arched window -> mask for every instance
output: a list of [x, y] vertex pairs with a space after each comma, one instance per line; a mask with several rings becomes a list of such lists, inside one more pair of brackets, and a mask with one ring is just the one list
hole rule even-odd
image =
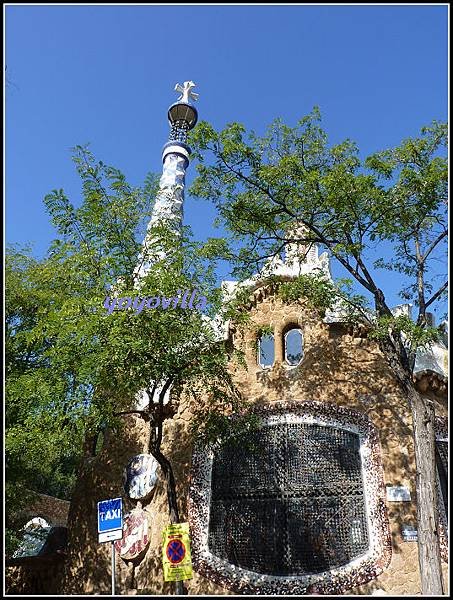
[[302, 331], [298, 328], [292, 328], [288, 330], [284, 336], [285, 359], [288, 365], [293, 366], [297, 366], [302, 361], [303, 357], [303, 336]]
[[237, 440], [220, 442], [194, 454], [191, 491], [189, 498], [189, 517], [193, 534], [193, 557], [195, 566], [200, 573], [235, 591], [250, 594], [265, 594], [304, 593], [309, 585], [317, 584], [324, 593], [346, 590], [357, 584], [357, 578], [364, 582], [376, 577], [390, 563], [391, 545], [385, 514], [382, 469], [379, 460], [379, 442], [373, 426], [365, 416], [336, 407], [299, 402], [257, 408], [261, 423], [259, 428], [247, 432], [248, 445], [238, 449]]
[[24, 529], [28, 529], [30, 530], [42, 528], [49, 528], [50, 526], [49, 524], [44, 518], [40, 517], [34, 517], [26, 523]]
[[273, 334], [267, 333], [261, 335], [258, 341], [258, 361], [261, 367], [265, 368], [273, 365], [275, 356], [274, 339]]

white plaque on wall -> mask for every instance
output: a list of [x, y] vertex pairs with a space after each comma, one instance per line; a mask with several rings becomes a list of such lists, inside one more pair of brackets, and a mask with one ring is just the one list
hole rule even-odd
[[411, 501], [411, 496], [409, 488], [405, 486], [386, 486], [387, 494], [387, 500], [392, 502]]
[[414, 542], [418, 541], [418, 534], [417, 530], [414, 526], [410, 525], [403, 525], [401, 529], [401, 533], [402, 535], [403, 541], [408, 542], [414, 541]]

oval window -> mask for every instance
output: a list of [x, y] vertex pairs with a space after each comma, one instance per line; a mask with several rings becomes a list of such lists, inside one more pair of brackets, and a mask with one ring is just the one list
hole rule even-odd
[[291, 366], [296, 366], [302, 361], [303, 355], [303, 335], [300, 329], [295, 328], [288, 331], [285, 336], [285, 359], [287, 363]]
[[260, 366], [264, 368], [273, 366], [274, 361], [274, 357], [275, 353], [274, 348], [274, 336], [271, 334], [266, 334], [259, 337], [258, 348], [258, 357]]

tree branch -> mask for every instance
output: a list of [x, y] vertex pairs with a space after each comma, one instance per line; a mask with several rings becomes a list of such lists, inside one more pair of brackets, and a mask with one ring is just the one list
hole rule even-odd
[[417, 320], [417, 324], [422, 325], [426, 320], [425, 286], [424, 279], [424, 264], [420, 250], [420, 246], [418, 234], [416, 234], [415, 239], [415, 246], [416, 256], [417, 270], [416, 274], [417, 280], [417, 284], [418, 302], [419, 312]]
[[163, 426], [163, 415], [164, 403], [163, 405], [165, 395], [170, 386], [173, 382], [174, 378], [169, 378], [165, 383], [162, 389], [159, 394], [159, 413], [157, 427], [157, 435], [156, 440], [154, 444], [154, 448], [155, 452], [160, 452], [160, 448], [162, 440]]
[[429, 255], [442, 240], [443, 239], [448, 235], [448, 230], [445, 230], [432, 242], [425, 252], [421, 258], [422, 258], [423, 262], [426, 261], [426, 260]]
[[447, 289], [448, 285], [448, 279], [437, 291], [426, 303], [425, 301], [425, 309], [439, 298], [440, 295]]

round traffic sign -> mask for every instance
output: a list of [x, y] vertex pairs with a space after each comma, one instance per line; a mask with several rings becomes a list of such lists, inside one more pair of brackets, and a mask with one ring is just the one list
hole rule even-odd
[[145, 454], [141, 454], [133, 457], [129, 462], [123, 472], [123, 480], [125, 492], [130, 498], [135, 500], [144, 499], [150, 496], [154, 489], [158, 479], [158, 464], [156, 460], [152, 455]]
[[172, 564], [177, 564], [181, 562], [185, 558], [186, 550], [184, 544], [179, 539], [174, 539], [169, 541], [167, 545], [166, 552], [167, 557]]

